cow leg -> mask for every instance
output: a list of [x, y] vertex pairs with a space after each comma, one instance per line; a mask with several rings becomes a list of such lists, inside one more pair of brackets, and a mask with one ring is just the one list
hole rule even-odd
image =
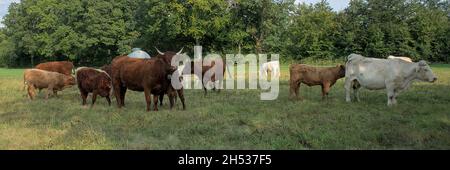
[[121, 99], [120, 94], [121, 96], [121, 90], [122, 90], [120, 86], [121, 85], [114, 85], [113, 89], [114, 89], [113, 91], [116, 99], [117, 105], [120, 109], [121, 107]]
[[301, 83], [299, 81], [295, 80], [293, 80], [292, 82], [291, 80], [290, 87], [291, 98], [294, 99], [298, 99], [299, 97], [298, 92], [299, 94], [299, 90]]
[[32, 100], [34, 99], [35, 94], [35, 90], [34, 85], [28, 85], [28, 90], [27, 88], [29, 98]]
[[395, 89], [393, 90], [394, 94], [392, 100], [392, 104], [396, 105], [397, 103], [396, 97], [398, 96], [399, 92], [399, 91]]
[[151, 95], [150, 90], [146, 89], [144, 89], [144, 93], [146, 101], [146, 107], [147, 105], [146, 111], [150, 111], [151, 103]]
[[80, 91], [82, 99], [82, 105], [85, 105], [86, 104], [87, 96], [88, 98], [88, 93], [81, 91]]
[[332, 85], [328, 82], [326, 82], [322, 84], [322, 100], [327, 99], [328, 97], [329, 92], [330, 88], [330, 85]]
[[164, 93], [163, 95], [159, 95], [160, 106], [164, 105], [163, 104]]
[[59, 97], [57, 95], [57, 90], [53, 90], [53, 94], [55, 97]]
[[121, 103], [120, 103], [123, 108], [125, 106], [124, 102], [125, 104], [124, 99], [125, 101], [125, 96], [127, 89], [126, 87], [121, 87], [120, 94], [120, 99]]
[[98, 91], [94, 90], [92, 96], [92, 102], [91, 107], [93, 107], [95, 103], [97, 95], [97, 92]]
[[182, 103], [183, 109], [184, 111], [186, 109], [185, 105], [185, 101], [184, 94], [183, 90], [177, 90], [178, 95]]
[[202, 80], [202, 86], [204, 90], [204, 96], [208, 95], [207, 94], [207, 90], [204, 83], [203, 82]]
[[223, 87], [223, 77], [222, 79], [218, 81], [218, 92], [220, 92]]
[[174, 104], [176, 104], [178, 95], [177, 96], [177, 92], [173, 92], [174, 96], [173, 94], [174, 98]]
[[114, 93], [115, 91], [114, 95], [116, 99], [117, 105], [120, 109], [121, 105], [120, 96], [120, 90], [115, 90]]
[[303, 98], [304, 97], [300, 96], [299, 92], [301, 84], [302, 83], [298, 83], [295, 90], [295, 96], [301, 100], [303, 100]]
[[109, 106], [111, 106], [111, 101], [110, 96], [107, 96], [105, 97], [107, 101]]
[[354, 82], [353, 84], [354, 88], [353, 87], [354, 95], [355, 97], [357, 102], [360, 102], [359, 90], [361, 86], [360, 86], [358, 82]]
[[50, 85], [47, 89], [45, 99], [47, 100], [49, 96], [50, 91], [53, 91], [53, 87], [51, 86]]
[[386, 89], [387, 91], [388, 102], [387, 105], [390, 106], [394, 105], [395, 103], [394, 104], [395, 97], [395, 93], [394, 89], [391, 85], [387, 85]]
[[353, 80], [348, 77], [346, 77], [345, 80], [345, 85], [344, 85], [346, 93], [346, 102], [351, 102], [351, 93], [353, 89], [352, 86]]
[[154, 111], [158, 111], [158, 95], [153, 95], [154, 107]]
[[174, 99], [176, 96], [176, 94], [172, 93], [170, 93], [169, 95], [170, 107], [171, 111], [174, 105]]

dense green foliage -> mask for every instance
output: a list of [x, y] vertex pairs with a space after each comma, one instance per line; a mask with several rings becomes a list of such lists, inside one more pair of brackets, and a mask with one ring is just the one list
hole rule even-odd
[[9, 12], [4, 18], [5, 27], [0, 29], [0, 66], [30, 66], [42, 61], [61, 60], [72, 60], [78, 65], [100, 65], [108, 62], [115, 56], [128, 53], [134, 47], [140, 47], [155, 56], [154, 46], [164, 50], [178, 51], [183, 46], [191, 53], [194, 45], [203, 45], [205, 52], [236, 53], [240, 50], [244, 53], [279, 53], [282, 60], [297, 60], [306, 58], [325, 59], [341, 59], [351, 53], [358, 53], [373, 57], [385, 57], [389, 55], [399, 55], [436, 62], [449, 62], [450, 46], [450, 18], [449, 1], [437, 0], [352, 0], [345, 10], [337, 12], [332, 10], [327, 2], [323, 1], [314, 5], [296, 4], [294, 0], [170, 0], [166, 1], [150, 0], [129, 1], [125, 0], [73, 0], [69, 1], [57, 0], [24, 0], [10, 5]]

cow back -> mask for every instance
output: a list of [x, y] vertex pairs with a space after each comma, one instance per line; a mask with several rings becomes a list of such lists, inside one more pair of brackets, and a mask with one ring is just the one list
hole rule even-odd
[[38, 64], [35, 68], [48, 71], [55, 72], [56, 72], [67, 75], [71, 75], [73, 67], [74, 67], [72, 62], [66, 61], [57, 61], [53, 62], [49, 62], [43, 63]]

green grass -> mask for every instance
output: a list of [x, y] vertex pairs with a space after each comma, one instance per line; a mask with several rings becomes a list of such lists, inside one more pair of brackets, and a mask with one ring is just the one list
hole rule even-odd
[[387, 107], [385, 91], [375, 91], [361, 90], [361, 103], [345, 103], [344, 98], [343, 78], [333, 87], [329, 101], [321, 101], [320, 86], [310, 87], [302, 86], [300, 92], [305, 101], [289, 101], [288, 96], [289, 91], [288, 80], [288, 66], [283, 64], [279, 99], [272, 101], [259, 101], [260, 90], [224, 90], [219, 93], [210, 93], [205, 97], [202, 90], [185, 90], [187, 110], [182, 112], [179, 102], [176, 109], [169, 111], [167, 103], [157, 112], [145, 112], [145, 102], [143, 93], [128, 91], [126, 98], [126, 109], [117, 109], [113, 98], [113, 106], [108, 107], [105, 99], [99, 98], [94, 109], [82, 107], [78, 90], [75, 86], [61, 92], [59, 98], [51, 98], [45, 101], [41, 92], [37, 100], [30, 101], [22, 90], [22, 69], [0, 69], [0, 149], [450, 149], [450, 65], [438, 65], [432, 69], [440, 79], [435, 83], [415, 83], [412, 88], [401, 94], [398, 99], [399, 104], [391, 108]]

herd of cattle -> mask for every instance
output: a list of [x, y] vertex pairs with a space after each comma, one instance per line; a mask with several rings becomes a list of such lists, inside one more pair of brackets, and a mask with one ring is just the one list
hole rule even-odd
[[[221, 64], [223, 69], [222, 75], [225, 75], [225, 60], [216, 60], [207, 66], [202, 63], [191, 62], [180, 69], [171, 65], [173, 57], [180, 54], [182, 50], [177, 53], [170, 51], [163, 53], [158, 50], [158, 55], [149, 59], [133, 58], [125, 55], [116, 57], [109, 64], [98, 69], [87, 67], [80, 67], [75, 70], [72, 62], [62, 61], [42, 63], [33, 68], [24, 70], [24, 88], [27, 87], [28, 96], [32, 100], [36, 95], [35, 89], [47, 89], [45, 97], [47, 99], [51, 91], [56, 96], [57, 92], [77, 84], [82, 100], [82, 105], [85, 105], [89, 93], [92, 93], [92, 107], [98, 95], [105, 98], [110, 106], [111, 104], [110, 94], [113, 93], [119, 108], [125, 106], [125, 96], [127, 89], [144, 92], [147, 108], [149, 112], [153, 96], [154, 111], [158, 110], [158, 98], [161, 106], [165, 95], [169, 96], [171, 110], [178, 97], [181, 102], [184, 110], [186, 108], [185, 103], [183, 88], [176, 90], [171, 83], [171, 76], [179, 76], [181, 82], [183, 74], [194, 74], [194, 67], [200, 65], [201, 75], [196, 75], [203, 78], [206, 72], [216, 64]], [[301, 83], [311, 86], [318, 85], [322, 86], [322, 98], [326, 99], [331, 88], [339, 78], [345, 78], [346, 101], [350, 102], [354, 98], [359, 101], [358, 90], [361, 86], [370, 90], [387, 89], [388, 105], [396, 104], [396, 98], [401, 91], [407, 89], [413, 81], [417, 80], [429, 82], [433, 82], [437, 80], [430, 67], [425, 61], [413, 62], [410, 58], [390, 56], [386, 59], [370, 58], [355, 54], [350, 54], [345, 65], [338, 65], [334, 67], [314, 67], [303, 64], [293, 64], [289, 67], [290, 73], [290, 99], [297, 99], [299, 88]], [[260, 76], [265, 75], [270, 72], [272, 76], [280, 76], [280, 68], [278, 60], [261, 64]], [[213, 74], [210, 79], [212, 82], [216, 81]], [[206, 94], [205, 84], [202, 86]], [[75, 72], [75, 77], [71, 74]]]

